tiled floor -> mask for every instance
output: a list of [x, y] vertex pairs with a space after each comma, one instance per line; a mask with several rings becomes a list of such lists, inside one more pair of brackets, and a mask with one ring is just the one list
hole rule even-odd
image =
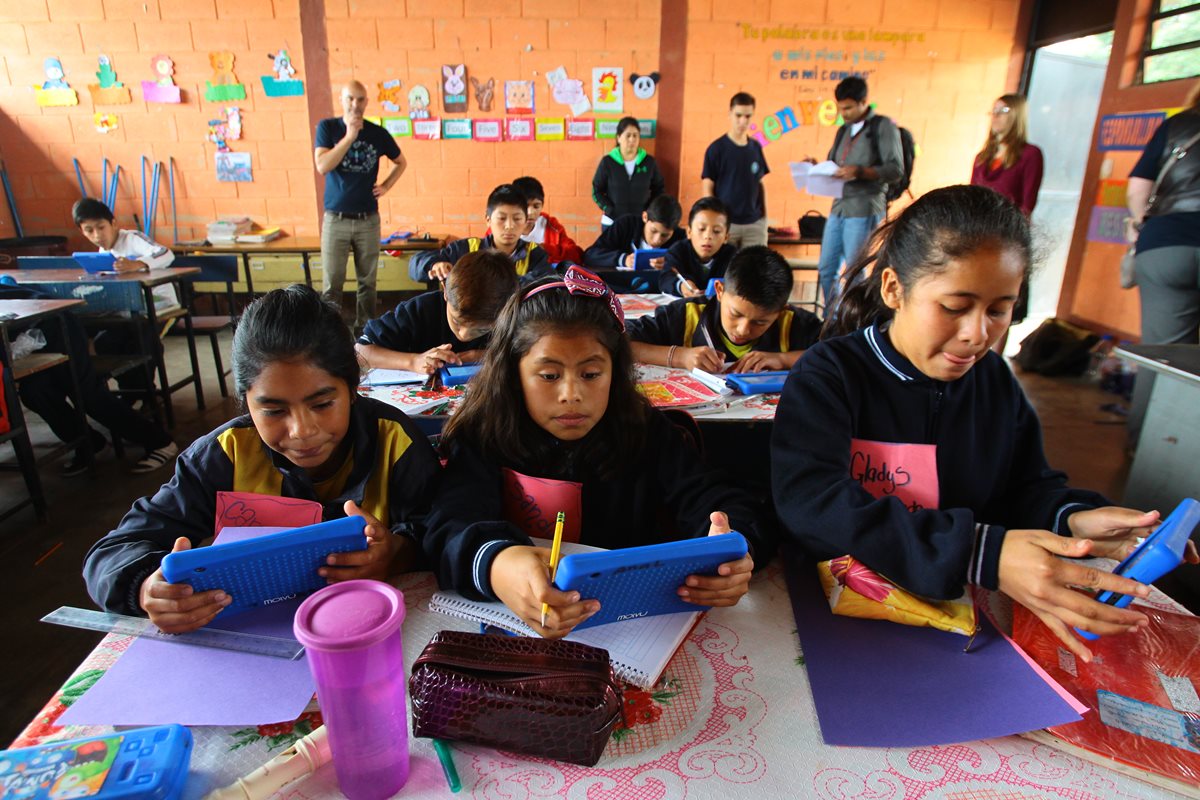
[[[58, 477], [58, 464], [45, 464], [43, 474], [52, 509], [49, 522], [38, 524], [29, 509], [0, 524], [0, 596], [8, 639], [7, 656], [0, 657], [0, 748], [26, 724], [99, 639], [99, 634], [40, 624], [37, 619], [61, 605], [91, 606], [79, 574], [82, 559], [90, 545], [114, 526], [137, 497], [152, 492], [171, 475], [170, 469], [137, 477], [126, 472], [139, 455], [128, 451], [124, 463], [115, 463], [110, 449], [101, 457], [95, 473], [74, 478]], [[1128, 466], [1124, 451], [1124, 429], [1120, 419], [1098, 408], [1114, 399], [1085, 382], [1023, 376], [1022, 380], [1042, 418], [1050, 461], [1070, 474], [1076, 484], [1096, 489], [1119, 498]], [[220, 399], [207, 342], [201, 342], [200, 358], [209, 408], [199, 412], [190, 388], [176, 393], [176, 441], [183, 446], [237, 413], [234, 401]], [[167, 341], [171, 376], [186, 372], [187, 359], [183, 339], [172, 338]], [[25, 489], [18, 476], [0, 475], [0, 504]], [[35, 440], [44, 444], [53, 441], [46, 427], [35, 423]], [[11, 447], [0, 450], [0, 460], [12, 460]]]

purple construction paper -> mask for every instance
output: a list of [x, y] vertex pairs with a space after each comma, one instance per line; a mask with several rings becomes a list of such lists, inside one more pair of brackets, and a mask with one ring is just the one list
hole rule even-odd
[[[305, 657], [293, 660], [138, 638], [103, 676], [63, 713], [59, 725], [149, 725], [175, 723], [187, 725], [246, 726], [294, 720], [302, 713], [316, 690]], [[291, 601], [243, 612], [224, 620], [217, 618], [208, 627], [294, 639], [292, 620], [303, 597]], [[227, 542], [275, 532], [282, 528], [230, 528], [224, 529], [218, 541]]]
[[793, 563], [787, 571], [788, 586], [824, 742], [831, 745], [906, 747], [950, 744], [1002, 736], [1078, 721], [1082, 718], [1030, 666], [981, 613], [979, 631], [969, 653], [963, 651], [968, 639], [957, 634], [881, 621], [832, 615], [811, 562]]

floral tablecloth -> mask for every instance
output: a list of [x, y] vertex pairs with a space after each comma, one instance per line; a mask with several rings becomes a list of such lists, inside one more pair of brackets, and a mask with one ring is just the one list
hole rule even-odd
[[[678, 800], [682, 798], [817, 798], [821, 800], [1019, 800], [1111, 800], [1115, 798], [1174, 798], [1179, 796], [1023, 738], [1012, 737], [947, 746], [889, 749], [829, 747], [822, 743], [781, 567], [775, 564], [756, 577], [751, 593], [735, 608], [713, 610], [696, 626], [653, 691], [628, 690], [624, 718], [599, 764], [592, 768], [529, 759], [476, 747], [455, 746], [455, 759], [463, 784], [462, 796], [491, 800], [533, 800], [558, 796], [584, 800]], [[260, 766], [320, 722], [311, 706], [297, 721], [253, 728], [196, 728], [192, 770], [185, 796], [191, 800]], [[130, 642], [129, 637], [107, 636], [12, 746], [103, 733], [103, 728], [61, 728], [54, 720], [117, 659]], [[421, 573], [401, 578], [408, 614], [404, 627], [406, 661], [410, 664], [436, 630], [471, 628], [467, 622], [428, 611], [428, 600], [436, 588], [432, 575]], [[401, 796], [442, 798], [450, 793], [428, 740], [411, 740], [412, 774]], [[310, 777], [284, 788], [275, 797], [290, 800], [339, 796], [332, 768], [328, 765]]]

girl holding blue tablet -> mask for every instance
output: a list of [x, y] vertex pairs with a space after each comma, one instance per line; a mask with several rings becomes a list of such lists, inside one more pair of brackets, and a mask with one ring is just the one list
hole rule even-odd
[[[772, 546], [761, 508], [750, 495], [736, 488], [705, 464], [680, 428], [650, 406], [635, 388], [632, 358], [619, 302], [598, 277], [579, 267], [570, 267], [562, 278], [544, 280], [523, 290], [504, 307], [471, 392], [442, 435], [447, 468], [430, 518], [424, 548], [437, 570], [440, 584], [474, 599], [498, 599], [544, 636], [562, 636], [599, 609], [596, 601], [552, 588], [547, 567], [550, 550], [531, 546], [530, 538], [506, 518], [504, 491], [508, 477], [556, 484], [557, 490], [577, 492], [581, 518], [575, 521], [581, 543], [613, 549], [738, 530], [748, 539], [750, 555], [721, 565], [716, 576], [689, 576], [677, 592], [685, 599], [702, 605], [731, 606], [746, 592], [755, 559], [766, 561]], [[541, 603], [550, 605], [545, 626], [541, 625]], [[552, 521], [559, 508], [543, 509]]]

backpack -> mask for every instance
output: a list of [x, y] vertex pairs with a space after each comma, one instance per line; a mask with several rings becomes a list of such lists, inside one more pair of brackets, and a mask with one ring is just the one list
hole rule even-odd
[[[886, 202], [890, 204], [908, 191], [911, 198], [910, 187], [915, 158], [915, 140], [910, 130], [896, 125], [900, 140], [903, 170], [902, 176], [897, 182], [886, 184], [884, 190]], [[877, 138], [877, 122], [885, 117], [876, 114], [871, 117], [866, 131], [870, 138], [875, 151], [876, 163], [881, 161]], [[836, 134], [833, 149], [838, 147], [846, 127], [844, 124]]]

